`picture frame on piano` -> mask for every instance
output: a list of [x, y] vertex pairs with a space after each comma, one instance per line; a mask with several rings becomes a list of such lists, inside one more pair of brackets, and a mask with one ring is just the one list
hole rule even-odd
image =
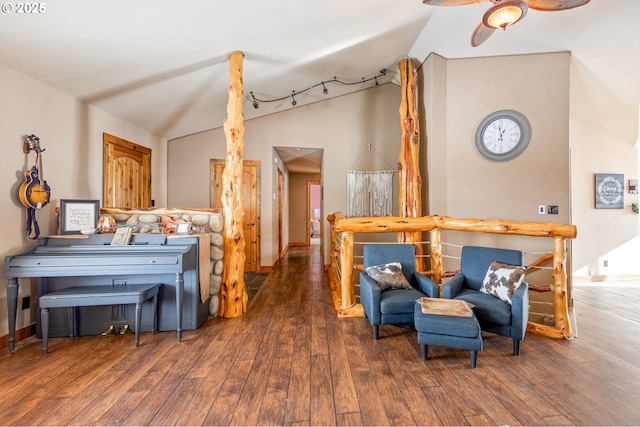
[[99, 216], [99, 200], [69, 199], [60, 199], [60, 213], [59, 230], [60, 234], [81, 234], [82, 230], [87, 230], [96, 229]]

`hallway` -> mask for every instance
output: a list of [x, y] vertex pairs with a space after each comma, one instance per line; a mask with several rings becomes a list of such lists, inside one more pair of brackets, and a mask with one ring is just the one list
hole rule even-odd
[[0, 392], [6, 397], [0, 401], [0, 424], [31, 425], [640, 425], [640, 411], [637, 402], [640, 380], [640, 340], [638, 336], [640, 288], [618, 288], [606, 293], [596, 287], [577, 287], [575, 293], [580, 338], [572, 340], [556, 340], [528, 334], [519, 357], [511, 355], [511, 340], [486, 333], [484, 350], [479, 355], [477, 369], [470, 369], [467, 351], [434, 347], [429, 361], [422, 362], [414, 330], [382, 325], [379, 340], [373, 341], [369, 321], [361, 318], [337, 318], [333, 305], [327, 276], [323, 271], [320, 247], [290, 247], [286, 256], [250, 302], [247, 315], [234, 319], [211, 318], [198, 330], [185, 332], [181, 343], [176, 342], [175, 333], [142, 334], [139, 348], [133, 346], [131, 336], [94, 336], [75, 339], [51, 338], [48, 356], [41, 355], [41, 341], [33, 337], [17, 344], [15, 354], [0, 353]]

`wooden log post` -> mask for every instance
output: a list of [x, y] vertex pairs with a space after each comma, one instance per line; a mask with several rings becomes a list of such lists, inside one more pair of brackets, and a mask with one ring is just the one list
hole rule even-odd
[[234, 52], [229, 55], [230, 63], [229, 71], [230, 77], [230, 82], [227, 109], [227, 118], [224, 124], [224, 129], [226, 144], [226, 162], [222, 177], [222, 201], [224, 217], [223, 243], [224, 247], [223, 274], [219, 293], [220, 301], [218, 312], [218, 316], [227, 318], [240, 317], [246, 312], [248, 299], [245, 287], [244, 277], [245, 251], [245, 238], [243, 234], [244, 208], [244, 198], [242, 189], [244, 146], [243, 95], [243, 52]]
[[[398, 167], [399, 189], [399, 216], [416, 218], [422, 216], [422, 205], [421, 198], [422, 184], [419, 166], [420, 137], [419, 130], [418, 112], [416, 104], [417, 94], [417, 79], [411, 59], [407, 58], [399, 63], [401, 86], [401, 101], [399, 109], [402, 135]], [[406, 242], [422, 242], [422, 232], [414, 232], [410, 233], [400, 233], [397, 241]], [[419, 254], [423, 253], [422, 245], [418, 244]]]
[[443, 273], [442, 254], [441, 231], [439, 228], [437, 228], [430, 231], [430, 248], [431, 270], [431, 279], [436, 283], [440, 285], [442, 284], [442, 271]]
[[563, 331], [564, 335], [568, 337], [572, 337], [571, 323], [569, 318], [567, 288], [566, 256], [565, 251], [565, 239], [561, 237], [554, 237], [554, 244], [553, 269], [554, 295], [554, 303], [555, 325], [556, 329]]
[[355, 304], [355, 295], [353, 281], [354, 261], [353, 263], [354, 247], [354, 233], [350, 232], [344, 232], [341, 237], [341, 248], [340, 257], [341, 273], [340, 277], [341, 287], [342, 310], [347, 309]]

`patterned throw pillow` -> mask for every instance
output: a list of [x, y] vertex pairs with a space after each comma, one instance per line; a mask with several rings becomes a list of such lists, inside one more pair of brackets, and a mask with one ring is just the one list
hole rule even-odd
[[526, 267], [506, 264], [494, 260], [490, 265], [479, 291], [499, 298], [508, 304], [512, 304], [512, 296], [515, 291], [523, 282], [526, 270]]
[[368, 267], [365, 271], [376, 283], [380, 288], [381, 292], [388, 289], [412, 289], [412, 288], [403, 273], [401, 263], [397, 262], [382, 264]]

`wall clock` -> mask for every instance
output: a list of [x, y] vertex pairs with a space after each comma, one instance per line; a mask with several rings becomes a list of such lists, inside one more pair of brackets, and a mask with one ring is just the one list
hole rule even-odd
[[522, 114], [514, 110], [501, 110], [490, 114], [481, 122], [476, 131], [475, 140], [476, 147], [481, 155], [491, 161], [502, 162], [512, 160], [524, 152], [528, 145], [531, 137], [531, 127], [527, 118]]

